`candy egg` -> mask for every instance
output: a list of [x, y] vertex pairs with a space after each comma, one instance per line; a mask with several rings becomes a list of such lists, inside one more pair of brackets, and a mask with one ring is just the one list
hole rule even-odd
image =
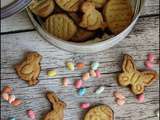
[[48, 77], [55, 77], [57, 74], [58, 73], [54, 70], [49, 70], [47, 73]]
[[116, 98], [121, 99], [125, 99], [125, 96], [121, 93], [117, 91], [116, 90], [113, 94]]
[[144, 94], [139, 94], [141, 95], [137, 95], [136, 97], [139, 103], [143, 103], [144, 101]]
[[90, 107], [90, 103], [81, 103], [80, 106], [81, 109], [86, 109]]
[[77, 63], [76, 66], [78, 70], [79, 68], [79, 70], [84, 68], [85, 64], [83, 63]]
[[36, 114], [32, 109], [28, 109], [30, 110], [27, 110], [27, 113], [28, 117], [32, 119], [33, 120], [35, 120], [36, 116]]
[[153, 64], [149, 61], [148, 60], [144, 62], [144, 64], [148, 69], [152, 69], [153, 68]]
[[101, 78], [101, 74], [100, 70], [97, 70], [95, 71], [96, 75], [97, 78]]
[[147, 58], [150, 62], [154, 62], [155, 56], [153, 53], [148, 53]]
[[68, 82], [69, 82], [67, 78], [65, 76], [63, 79], [63, 86], [66, 87], [68, 86]]
[[10, 117], [6, 120], [16, 120], [16, 118], [12, 117]]
[[67, 62], [66, 65], [68, 69], [68, 70], [73, 71], [75, 70], [74, 64], [71, 62]]
[[86, 74], [85, 72], [82, 76], [82, 80], [86, 81], [90, 78], [90, 74], [87, 72]]
[[9, 86], [4, 86], [3, 90], [1, 91], [4, 93], [6, 93], [11, 94], [13, 90], [13, 88], [12, 87], [8, 85]]
[[96, 62], [92, 62], [91, 67], [92, 70], [97, 70], [99, 66], [99, 63], [95, 61]]
[[87, 90], [85, 89], [87, 88], [81, 88], [78, 90], [78, 94], [81, 96], [84, 96], [85, 95]]
[[125, 104], [125, 100], [123, 99], [116, 99], [116, 103], [120, 106], [124, 105]]
[[76, 80], [74, 85], [76, 86], [74, 87], [78, 89], [82, 87], [83, 83], [83, 81], [81, 80]]
[[16, 98], [15, 95], [10, 95], [8, 101], [10, 104], [14, 101], [15, 101]]
[[91, 77], [96, 77], [96, 72], [94, 70], [90, 70], [90, 73]]
[[24, 102], [20, 99], [15, 99], [11, 104], [16, 107], [22, 104]]
[[104, 91], [105, 87], [104, 86], [100, 86], [95, 92], [98, 96], [100, 94]]
[[9, 100], [9, 94], [7, 93], [2, 93], [2, 98], [7, 101]]

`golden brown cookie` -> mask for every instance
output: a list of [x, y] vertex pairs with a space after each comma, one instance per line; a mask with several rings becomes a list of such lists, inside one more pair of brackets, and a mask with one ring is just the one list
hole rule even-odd
[[19, 64], [17, 64], [15, 68], [18, 75], [21, 79], [27, 82], [28, 82], [28, 83], [30, 86], [35, 85], [38, 83], [38, 79], [40, 72], [41, 67], [40, 66], [40, 62], [42, 58], [42, 56], [36, 52], [29, 52], [26, 56], [24, 60]]
[[46, 17], [50, 15], [53, 11], [55, 6], [55, 4], [53, 0], [32, 0], [32, 1], [29, 7], [32, 12], [36, 15], [42, 17]]
[[102, 8], [108, 0], [88, 0], [86, 1], [93, 2], [94, 3], [96, 8]]
[[154, 71], [145, 71], [141, 72], [137, 70], [132, 57], [129, 55], [126, 54], [125, 53], [123, 62], [122, 67], [123, 73], [121, 73], [118, 77], [118, 81], [121, 86], [131, 86], [131, 90], [135, 95], [142, 94], [144, 91], [144, 87], [146, 86], [150, 86], [157, 78], [157, 73]]
[[114, 118], [114, 114], [111, 108], [106, 105], [101, 105], [97, 106], [93, 108], [90, 109], [87, 113], [84, 118], [84, 120], [113, 120]]
[[109, 0], [107, 4], [105, 6], [103, 12], [105, 19], [106, 20], [108, 24], [108, 28], [113, 32], [111, 33], [117, 34], [124, 30], [127, 26], [131, 23], [133, 15], [132, 8], [130, 4], [129, 0]]
[[82, 9], [82, 11], [84, 14], [82, 18], [82, 20], [80, 24], [80, 25], [82, 28], [86, 28], [88, 30], [95, 30], [101, 28], [102, 28], [103, 23], [103, 19], [102, 15], [99, 11], [95, 9], [95, 5], [93, 3], [89, 2], [84, 2], [81, 9]]
[[49, 101], [52, 105], [52, 110], [48, 113], [46, 115], [43, 120], [63, 120], [64, 118], [64, 110], [66, 106], [66, 104], [58, 98], [54, 92], [47, 92], [47, 97]]
[[71, 41], [76, 42], [83, 42], [88, 40], [93, 37], [94, 37], [95, 33], [94, 31], [90, 31], [83, 29], [79, 28], [77, 32], [71, 39]]
[[77, 31], [77, 27], [74, 23], [72, 19], [70, 19], [67, 15], [63, 14], [55, 14], [47, 18], [47, 20], [45, 22], [45, 27], [48, 32], [55, 36], [64, 40], [68, 40], [72, 38], [75, 34]]
[[70, 12], [74, 12], [78, 11], [78, 10], [80, 6], [83, 1], [84, 0], [55, 0], [55, 1], [59, 7], [66, 11]]

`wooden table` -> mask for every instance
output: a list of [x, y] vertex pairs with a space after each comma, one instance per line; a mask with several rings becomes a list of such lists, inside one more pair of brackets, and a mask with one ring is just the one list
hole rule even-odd
[[[146, 0], [145, 6], [141, 16], [132, 32], [128, 36], [128, 37], [121, 42], [115, 46], [105, 51], [94, 54], [75, 54], [61, 50], [50, 44], [41, 37], [34, 28], [29, 20], [27, 15], [25, 11], [22, 12], [11, 17], [1, 21], [2, 22], [1, 31], [1, 88], [6, 85], [11, 85], [14, 89], [14, 93], [16, 97], [24, 100], [24, 104], [22, 106], [15, 108], [13, 107], [3, 100], [2, 99], [1, 107], [2, 111], [1, 116], [2, 120], [7, 120], [7, 118], [11, 116], [17, 118], [17, 120], [29, 120], [26, 114], [26, 110], [30, 108], [37, 112], [37, 119], [35, 120], [40, 120], [45, 113], [50, 110], [50, 105], [45, 96], [45, 90], [52, 90], [56, 92], [58, 96], [62, 99], [67, 103], [67, 107], [65, 111], [65, 120], [80, 120], [85, 112], [79, 108], [79, 102], [90, 101], [93, 105], [98, 103], [108, 104], [114, 111], [116, 120], [158, 120], [154, 112], [159, 106], [159, 81], [157, 80], [151, 87], [147, 87], [145, 91], [145, 102], [140, 104], [137, 101], [131, 92], [127, 88], [123, 88], [118, 86], [116, 80], [117, 74], [120, 73], [121, 67], [122, 53], [128, 53], [132, 55], [135, 59], [136, 65], [140, 68], [144, 69], [144, 61], [148, 52], [153, 52], [158, 60], [159, 58], [159, 14], [158, 16], [159, 8], [159, 0]], [[41, 73], [39, 79], [40, 80], [39, 84], [33, 87], [29, 87], [24, 81], [20, 80], [16, 74], [13, 66], [22, 59], [23, 55], [29, 51], [37, 51], [43, 56]], [[86, 72], [89, 68], [89, 65], [92, 60], [100, 62], [100, 68], [99, 68], [102, 72], [102, 78], [98, 79], [90, 80], [86, 82], [87, 94], [83, 97], [81, 97], [76, 94], [76, 90], [73, 85], [74, 79], [79, 79], [82, 73]], [[65, 61], [70, 61], [77, 62], [81, 61], [85, 62], [86, 66], [83, 70], [77, 70], [73, 72], [69, 72], [65, 67]], [[112, 94], [114, 90], [120, 90], [126, 97], [126, 104], [120, 107], [116, 104], [114, 98]], [[49, 68], [54, 68], [57, 70], [58, 74], [56, 78], [48, 78], [45, 71]], [[93, 92], [98, 86], [105, 85], [105, 89], [104, 93], [98, 96], [93, 95]], [[63, 77], [67, 77], [70, 79], [70, 83], [68, 87], [64, 88], [61, 84], [61, 80]], [[154, 70], [158, 70], [158, 64], [154, 64]]]

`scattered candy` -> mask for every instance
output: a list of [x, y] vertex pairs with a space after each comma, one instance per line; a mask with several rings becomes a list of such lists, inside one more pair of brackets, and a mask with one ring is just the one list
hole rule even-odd
[[96, 75], [97, 78], [101, 78], [101, 74], [100, 70], [97, 70], [95, 71]]
[[83, 81], [81, 80], [76, 80], [74, 85], [76, 86], [74, 87], [78, 89], [82, 87], [83, 83]]
[[54, 70], [49, 70], [47, 74], [49, 77], [55, 77], [57, 74], [58, 73]]
[[86, 91], [87, 91], [86, 88], [81, 88], [78, 90], [78, 94], [81, 96], [85, 95]]
[[63, 79], [63, 86], [66, 87], [68, 86], [68, 82], [69, 82], [67, 78], [65, 76]]
[[24, 102], [20, 99], [15, 99], [11, 104], [16, 107], [22, 104]]
[[149, 61], [147, 61], [149, 60], [145, 61], [144, 65], [145, 63], [145, 65], [148, 69], [152, 69], [153, 68], [153, 64]]
[[10, 95], [9, 98], [8, 102], [11, 104], [14, 100], [15, 101], [16, 98], [15, 95]]
[[91, 67], [92, 70], [97, 70], [99, 66], [99, 63], [97, 62], [92, 62]]
[[101, 94], [104, 90], [105, 88], [106, 87], [102, 86], [98, 88], [95, 92], [97, 95]]
[[154, 54], [152, 53], [148, 53], [147, 57], [148, 61], [153, 62], [155, 58]]
[[9, 94], [7, 93], [2, 93], [2, 98], [7, 101], [9, 100]]
[[90, 78], [90, 74], [87, 72], [86, 74], [85, 72], [82, 76], [82, 80], [86, 81]]
[[81, 103], [80, 106], [81, 109], [86, 109], [90, 107], [90, 104], [88, 103]]
[[124, 105], [125, 101], [124, 99], [116, 99], [116, 103], [120, 106]]
[[12, 117], [10, 117], [6, 120], [16, 120], [16, 118]]
[[94, 70], [90, 70], [90, 73], [91, 77], [96, 77], [96, 72]]
[[13, 90], [14, 89], [10, 86], [4, 86], [3, 91], [2, 89], [2, 93], [6, 93], [11, 94]]
[[141, 95], [137, 95], [136, 97], [139, 103], [143, 103], [144, 101], [144, 94], [139, 94]]
[[32, 119], [33, 120], [35, 120], [36, 116], [36, 114], [32, 109], [28, 109], [30, 110], [27, 110], [27, 113], [28, 117]]
[[158, 108], [155, 112], [156, 115], [159, 119], [159, 110]]
[[83, 63], [77, 63], [76, 66], [78, 70], [79, 68], [79, 70], [84, 68], [85, 64]]
[[116, 91], [112, 94], [118, 99], [125, 99], [125, 96], [121, 93], [117, 91]]
[[73, 71], [74, 71], [75, 68], [73, 63], [71, 62], [67, 62], [66, 67], [67, 65], [68, 70]]

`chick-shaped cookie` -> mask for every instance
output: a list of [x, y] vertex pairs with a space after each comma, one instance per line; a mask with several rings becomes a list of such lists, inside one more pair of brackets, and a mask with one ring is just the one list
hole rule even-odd
[[95, 9], [95, 4], [91, 2], [84, 2], [81, 9], [82, 9], [82, 11], [84, 14], [82, 18], [82, 22], [81, 20], [80, 25], [82, 28], [85, 28], [89, 30], [95, 30], [101, 28], [102, 28], [103, 23], [103, 19], [102, 15], [99, 11]]
[[88, 0], [86, 1], [93, 2], [95, 4], [96, 8], [102, 8], [103, 7], [107, 0]]
[[26, 56], [24, 60], [19, 64], [16, 65], [15, 68], [18, 75], [21, 79], [27, 82], [28, 82], [29, 86], [36, 85], [38, 82], [38, 77], [40, 73], [40, 62], [42, 58], [42, 56], [36, 52], [29, 52]]
[[36, 15], [42, 17], [46, 17], [50, 15], [53, 11], [55, 7], [55, 4], [53, 0], [32, 0], [32, 1], [29, 7], [32, 12]]
[[58, 98], [54, 92], [49, 92], [51, 91], [47, 92], [47, 97], [52, 106], [52, 110], [48, 113], [46, 115], [43, 120], [63, 120], [64, 118], [64, 110], [66, 106], [66, 104]]

